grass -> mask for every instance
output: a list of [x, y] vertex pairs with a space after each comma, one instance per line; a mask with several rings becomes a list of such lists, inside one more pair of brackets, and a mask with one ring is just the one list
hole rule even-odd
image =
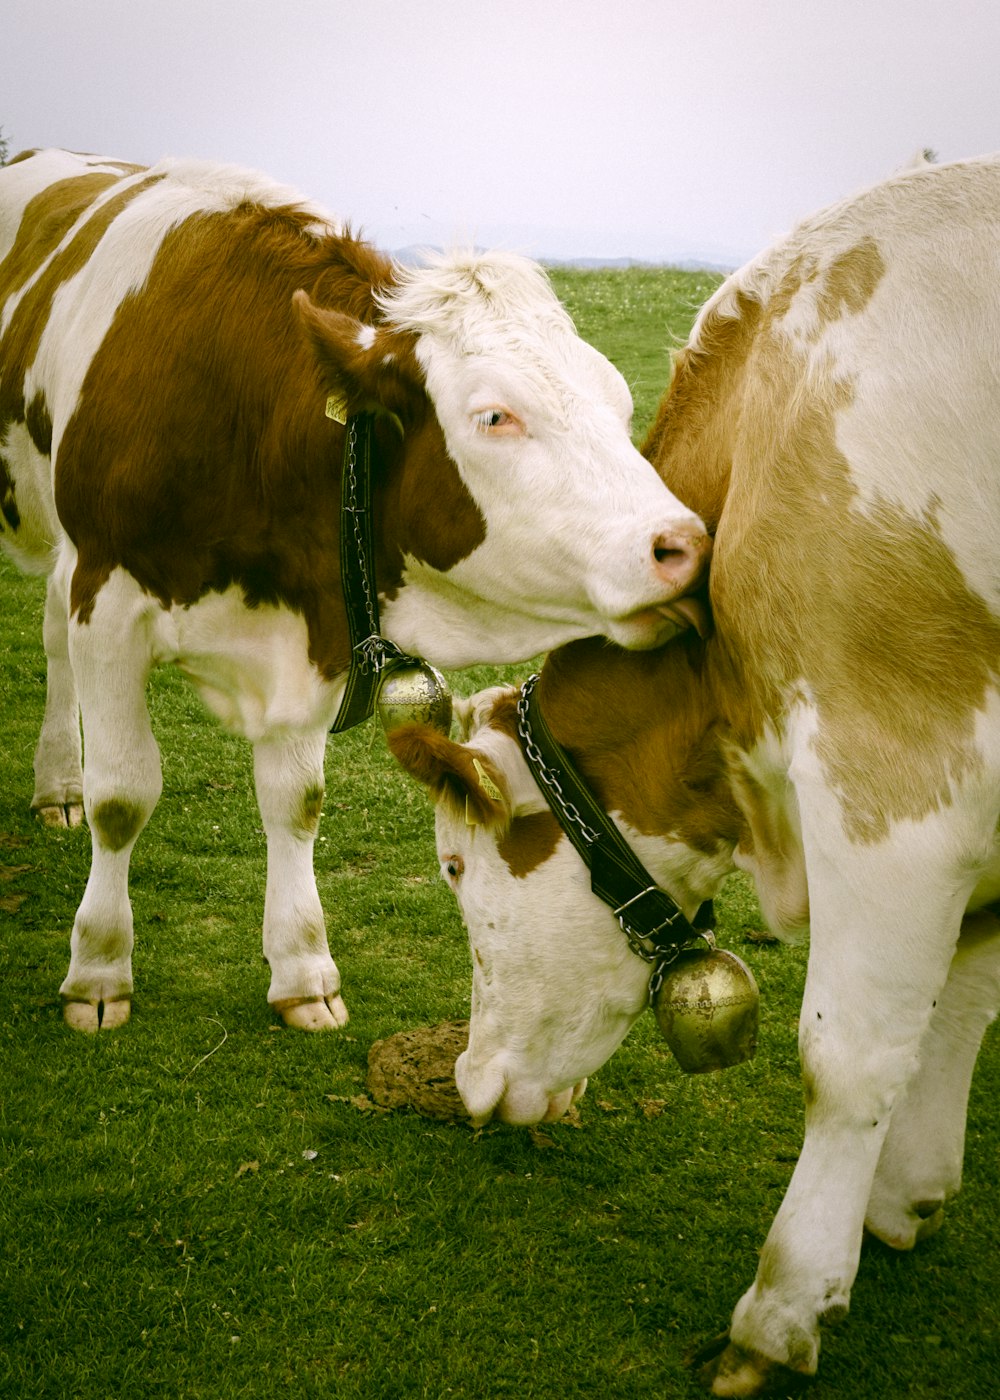
[[[792, 1171], [803, 1128], [795, 1042], [805, 954], [743, 941], [760, 916], [746, 885], [732, 880], [719, 904], [721, 938], [751, 961], [763, 994], [761, 1046], [755, 1061], [718, 1076], [683, 1077], [647, 1017], [591, 1084], [577, 1120], [533, 1133], [501, 1126], [482, 1131], [363, 1109], [366, 1056], [373, 1039], [468, 1013], [468, 948], [450, 896], [437, 875], [429, 810], [421, 792], [393, 768], [374, 725], [331, 742], [316, 870], [352, 1020], [343, 1034], [315, 1039], [279, 1029], [268, 1009], [260, 942], [265, 848], [254, 802], [249, 747], [222, 734], [176, 674], [155, 674], [149, 703], [164, 762], [164, 796], [133, 857], [136, 994], [133, 1021], [115, 1034], [84, 1038], [64, 1028], [57, 994], [90, 855], [85, 831], [52, 835], [30, 821], [31, 759], [44, 697], [40, 584], [0, 563], [0, 700], [4, 714], [0, 845], [0, 1395], [89, 1400], [147, 1397], [376, 1400], [436, 1397], [684, 1397], [694, 1392], [684, 1353], [725, 1326]], [[1000, 1134], [987, 1109], [1000, 1081], [1000, 1047], [990, 1035], [973, 1092], [965, 1188], [940, 1234], [908, 1258], [866, 1248], [849, 1323], [827, 1336], [816, 1400], [987, 1395], [1000, 1357], [996, 1189]], [[557, 286], [584, 333], [613, 356], [635, 389], [639, 429], [649, 420], [668, 371], [667, 351], [713, 283], [702, 275], [638, 270], [556, 274]], [[514, 672], [479, 667], [456, 678], [464, 691]]]

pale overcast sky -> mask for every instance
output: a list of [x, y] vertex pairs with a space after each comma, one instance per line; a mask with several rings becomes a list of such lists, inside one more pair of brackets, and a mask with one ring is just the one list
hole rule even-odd
[[893, 171], [924, 145], [948, 160], [1000, 149], [1000, 4], [988, 0], [363, 0], [5, 0], [0, 9], [0, 125], [13, 150], [52, 144], [150, 162], [165, 154], [198, 155], [262, 168], [348, 218], [383, 247], [466, 242], [514, 247], [540, 257], [629, 256], [660, 261], [696, 258], [734, 265], [810, 212]]

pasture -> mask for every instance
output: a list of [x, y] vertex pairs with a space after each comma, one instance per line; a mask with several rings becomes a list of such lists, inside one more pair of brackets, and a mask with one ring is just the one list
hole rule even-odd
[[[590, 1086], [573, 1119], [532, 1132], [496, 1125], [482, 1131], [374, 1110], [363, 1092], [368, 1048], [378, 1037], [468, 1014], [468, 949], [452, 899], [436, 871], [430, 809], [421, 790], [393, 767], [375, 723], [330, 742], [316, 867], [333, 951], [352, 1018], [344, 1033], [316, 1038], [282, 1029], [266, 1005], [267, 974], [259, 952], [265, 848], [253, 794], [250, 747], [223, 734], [176, 674], [154, 673], [149, 705], [163, 760], [164, 795], [132, 858], [136, 992], [132, 1021], [120, 1031], [88, 1039], [64, 1028], [57, 990], [67, 967], [69, 932], [90, 863], [87, 832], [46, 833], [30, 820], [31, 758], [43, 707], [42, 586], [0, 561], [0, 690], [3, 766], [0, 807], [0, 1393], [20, 1397], [183, 1397], [187, 1400], [335, 1395], [341, 1400], [417, 1397], [682, 1397], [696, 1392], [684, 1355], [724, 1327], [790, 1177], [802, 1134], [795, 1030], [806, 952], [746, 941], [762, 923], [747, 886], [734, 879], [718, 904], [720, 941], [750, 961], [762, 991], [761, 1043], [755, 1061], [717, 1076], [682, 1076], [648, 1016]], [[986, 1395], [1000, 1359], [998, 1172], [1000, 1035], [989, 1033], [970, 1104], [965, 1184], [940, 1233], [908, 1258], [868, 1246], [857, 1279], [850, 1327], [827, 1334], [816, 1399]], [[668, 376], [668, 343], [682, 336], [715, 281], [705, 274], [639, 269], [581, 272], [557, 269], [553, 280], [582, 332], [618, 364], [634, 389], [638, 441]], [[528, 671], [479, 667], [450, 677], [460, 692]]]

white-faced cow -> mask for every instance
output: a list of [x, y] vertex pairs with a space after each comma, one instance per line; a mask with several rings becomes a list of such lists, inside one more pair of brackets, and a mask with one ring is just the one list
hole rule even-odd
[[[935, 1230], [960, 1181], [968, 1088], [981, 1039], [1000, 998], [1000, 843], [1000, 159], [984, 159], [906, 173], [815, 218], [726, 281], [702, 311], [661, 406], [646, 448], [672, 489], [700, 511], [715, 536], [710, 591], [716, 631], [641, 657], [579, 641], [550, 656], [533, 697], [548, 726], [655, 878], [690, 918], [733, 867], [751, 874], [769, 925], [783, 937], [810, 928], [809, 966], [799, 1029], [807, 1117], [803, 1150], [750, 1289], [736, 1306], [728, 1345], [706, 1376], [716, 1395], [749, 1396], [817, 1365], [820, 1323], [846, 1312], [864, 1226], [900, 1250]], [[470, 1045], [456, 1066], [459, 1088], [474, 1117], [529, 1122], [559, 1114], [619, 1043], [646, 1005], [649, 967], [633, 953], [529, 772], [518, 736], [514, 692], [484, 692], [466, 707], [466, 744], [407, 729], [393, 740], [399, 757], [436, 792], [439, 856], [470, 928], [474, 973]]]
[[[69, 1024], [86, 1029], [118, 1025], [130, 1014], [132, 929], [127, 883], [130, 853], [161, 792], [160, 766], [143, 695], [153, 665], [176, 664], [226, 726], [253, 741], [256, 787], [269, 849], [263, 944], [271, 969], [270, 1000], [290, 1024], [318, 1030], [346, 1019], [313, 875], [312, 850], [322, 797], [325, 738], [339, 707], [351, 650], [341, 583], [339, 529], [343, 427], [324, 412], [333, 395], [351, 412], [381, 410], [373, 446], [374, 552], [385, 636], [441, 665], [521, 658], [568, 639], [601, 631], [628, 646], [653, 646], [678, 627], [674, 602], [697, 579], [709, 546], [702, 523], [673, 497], [629, 440], [630, 397], [618, 371], [578, 337], [538, 266], [510, 255], [450, 255], [405, 272], [292, 192], [251, 171], [171, 159], [151, 168], [48, 150], [20, 158], [0, 173], [0, 540], [24, 566], [50, 572], [45, 625], [50, 690], [35, 763], [34, 808], [52, 822], [78, 822], [82, 803], [92, 832], [93, 866], [73, 930], [71, 964], [62, 989]], [[87, 771], [81, 782], [80, 712]]]

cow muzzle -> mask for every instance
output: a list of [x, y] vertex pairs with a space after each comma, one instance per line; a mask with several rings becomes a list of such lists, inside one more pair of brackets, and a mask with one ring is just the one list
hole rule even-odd
[[516, 1079], [509, 1075], [497, 1060], [477, 1068], [467, 1050], [458, 1058], [455, 1068], [456, 1085], [474, 1125], [480, 1127], [493, 1120], [519, 1126], [531, 1126], [555, 1121], [562, 1117], [585, 1092], [587, 1079], [581, 1079], [570, 1087], [551, 1092], [525, 1079]]

